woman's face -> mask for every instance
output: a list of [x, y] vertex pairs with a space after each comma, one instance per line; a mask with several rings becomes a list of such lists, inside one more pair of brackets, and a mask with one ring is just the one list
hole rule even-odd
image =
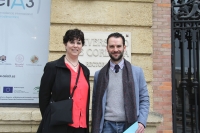
[[83, 44], [82, 44], [81, 40], [76, 39], [72, 41], [68, 41], [65, 45], [66, 51], [68, 55], [73, 56], [78, 56], [81, 52]]

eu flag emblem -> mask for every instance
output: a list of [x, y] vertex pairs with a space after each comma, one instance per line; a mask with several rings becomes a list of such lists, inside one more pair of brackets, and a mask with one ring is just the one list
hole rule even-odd
[[3, 87], [3, 93], [13, 93], [13, 87]]

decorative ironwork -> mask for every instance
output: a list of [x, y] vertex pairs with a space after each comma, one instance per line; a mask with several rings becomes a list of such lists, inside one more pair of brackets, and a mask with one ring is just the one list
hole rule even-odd
[[191, 20], [196, 19], [194, 20], [200, 19], [200, 1], [198, 0], [177, 0], [179, 1], [172, 0], [172, 5], [174, 8], [178, 7], [178, 10], [174, 10], [173, 15], [174, 20], [186, 20], [190, 19]]
[[171, 10], [172, 15], [171, 19], [172, 23], [172, 73], [173, 79], [172, 83], [173, 87], [173, 127], [175, 133], [199, 133], [200, 126], [199, 123], [200, 118], [198, 113], [200, 109], [200, 84], [199, 86], [200, 80], [200, 33], [200, 0], [171, 0], [172, 8], [172, 12]]

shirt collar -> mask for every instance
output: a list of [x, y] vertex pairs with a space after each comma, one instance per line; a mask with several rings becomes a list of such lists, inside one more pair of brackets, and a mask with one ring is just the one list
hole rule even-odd
[[[124, 63], [124, 59], [122, 59], [118, 64], [121, 70], [122, 68], [123, 70]], [[114, 68], [116, 64], [114, 63], [110, 60], [110, 69], [114, 71]]]

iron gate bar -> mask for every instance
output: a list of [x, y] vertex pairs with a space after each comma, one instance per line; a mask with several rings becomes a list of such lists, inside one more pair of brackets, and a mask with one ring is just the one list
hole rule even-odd
[[[199, 119], [198, 116], [198, 108], [197, 99], [198, 95], [197, 97], [198, 92], [197, 94], [198, 90], [198, 85], [197, 78], [196, 74], [197, 76], [196, 70], [194, 70], [194, 73], [193, 86], [195, 93], [194, 92], [195, 96], [195, 114], [196, 118], [195, 116], [196, 124], [197, 125], [199, 125], [198, 122], [199, 124], [198, 119]], [[194, 68], [196, 68], [197, 65], [196, 60], [197, 62], [196, 58], [197, 54], [195, 53], [199, 53], [195, 51], [197, 51], [197, 47], [198, 43], [194, 38], [193, 43], [193, 58], [194, 62], [193, 60], [194, 66]], [[194, 126], [196, 127], [196, 132], [199, 133], [198, 128], [198, 126]]]
[[[185, 35], [183, 30], [181, 33], [181, 40], [179, 41], [181, 48], [180, 46], [181, 52], [180, 51], [181, 57], [180, 55], [181, 59], [181, 86], [183, 90], [183, 99], [187, 98], [185, 96], [185, 91], [187, 86], [187, 82], [185, 78], [185, 69], [182, 68], [185, 68], [185, 61], [184, 46], [184, 42], [183, 42]], [[184, 100], [182, 100], [182, 112], [183, 110], [182, 116], [183, 122], [182, 120], [183, 128], [183, 132], [186, 133], [186, 108], [185, 104], [186, 106], [186, 101]]]
[[[191, 81], [192, 77], [192, 74], [191, 69], [192, 71], [191, 67], [192, 69], [192, 62], [191, 64], [192, 59], [191, 54], [192, 54], [191, 50], [192, 52], [192, 40], [190, 32], [188, 30], [187, 34], [188, 42], [189, 58], [189, 63], [188, 72], [188, 76], [189, 82], [188, 80], [189, 84], [188, 84], [190, 89], [191, 88], [192, 88], [192, 79]], [[191, 118], [191, 127], [195, 126], [194, 125], [193, 118], [193, 111], [192, 100], [190, 100], [189, 105], [190, 103]], [[192, 93], [192, 89], [189, 90], [188, 90], [191, 97]], [[192, 129], [192, 133], [194, 133], [194, 129], [192, 127], [191, 131]]]
[[[197, 39], [198, 44], [197, 44], [197, 53], [199, 54], [197, 55], [197, 60], [200, 61], [200, 39]], [[198, 83], [200, 83], [200, 64], [199, 63], [197, 63], [197, 77], [199, 80]], [[197, 38], [200, 38], [200, 29], [199, 32], [197, 33]], [[199, 98], [198, 105], [200, 104], [200, 98]], [[198, 90], [198, 93], [200, 95], [200, 89]], [[197, 124], [199, 125], [199, 129], [198, 130], [200, 130], [200, 123]], [[198, 84], [198, 88], [200, 88], [200, 84]], [[198, 110], [200, 110], [200, 106], [198, 106]], [[200, 115], [199, 115], [199, 120], [200, 120]], [[199, 112], [199, 111], [198, 112]]]
[[[176, 129], [177, 127], [177, 123], [175, 122], [177, 118], [176, 115], [177, 111], [176, 113], [176, 102], [172, 102], [172, 115], [175, 117], [172, 117], [173, 121], [173, 129]], [[175, 51], [175, 47], [172, 46], [171, 61], [171, 65], [174, 66], [175, 64], [175, 59], [174, 61], [175, 57], [175, 53], [174, 55]], [[175, 31], [173, 30], [171, 30], [171, 36], [172, 34], [171, 39], [172, 44], [175, 44], [175, 38], [174, 40]], [[174, 89], [172, 89], [172, 97], [172, 101], [176, 101], [176, 90]], [[175, 67], [173, 67], [171, 68], [172, 74], [172, 79], [173, 79], [174, 76], [175, 78]], [[175, 88], [175, 80], [172, 80], [172, 87], [173, 88]], [[173, 26], [173, 22], [171, 22], [172, 28]], [[176, 133], [177, 131], [175, 130], [172, 132]], [[171, 7], [171, 11], [172, 13], [172, 9]]]

